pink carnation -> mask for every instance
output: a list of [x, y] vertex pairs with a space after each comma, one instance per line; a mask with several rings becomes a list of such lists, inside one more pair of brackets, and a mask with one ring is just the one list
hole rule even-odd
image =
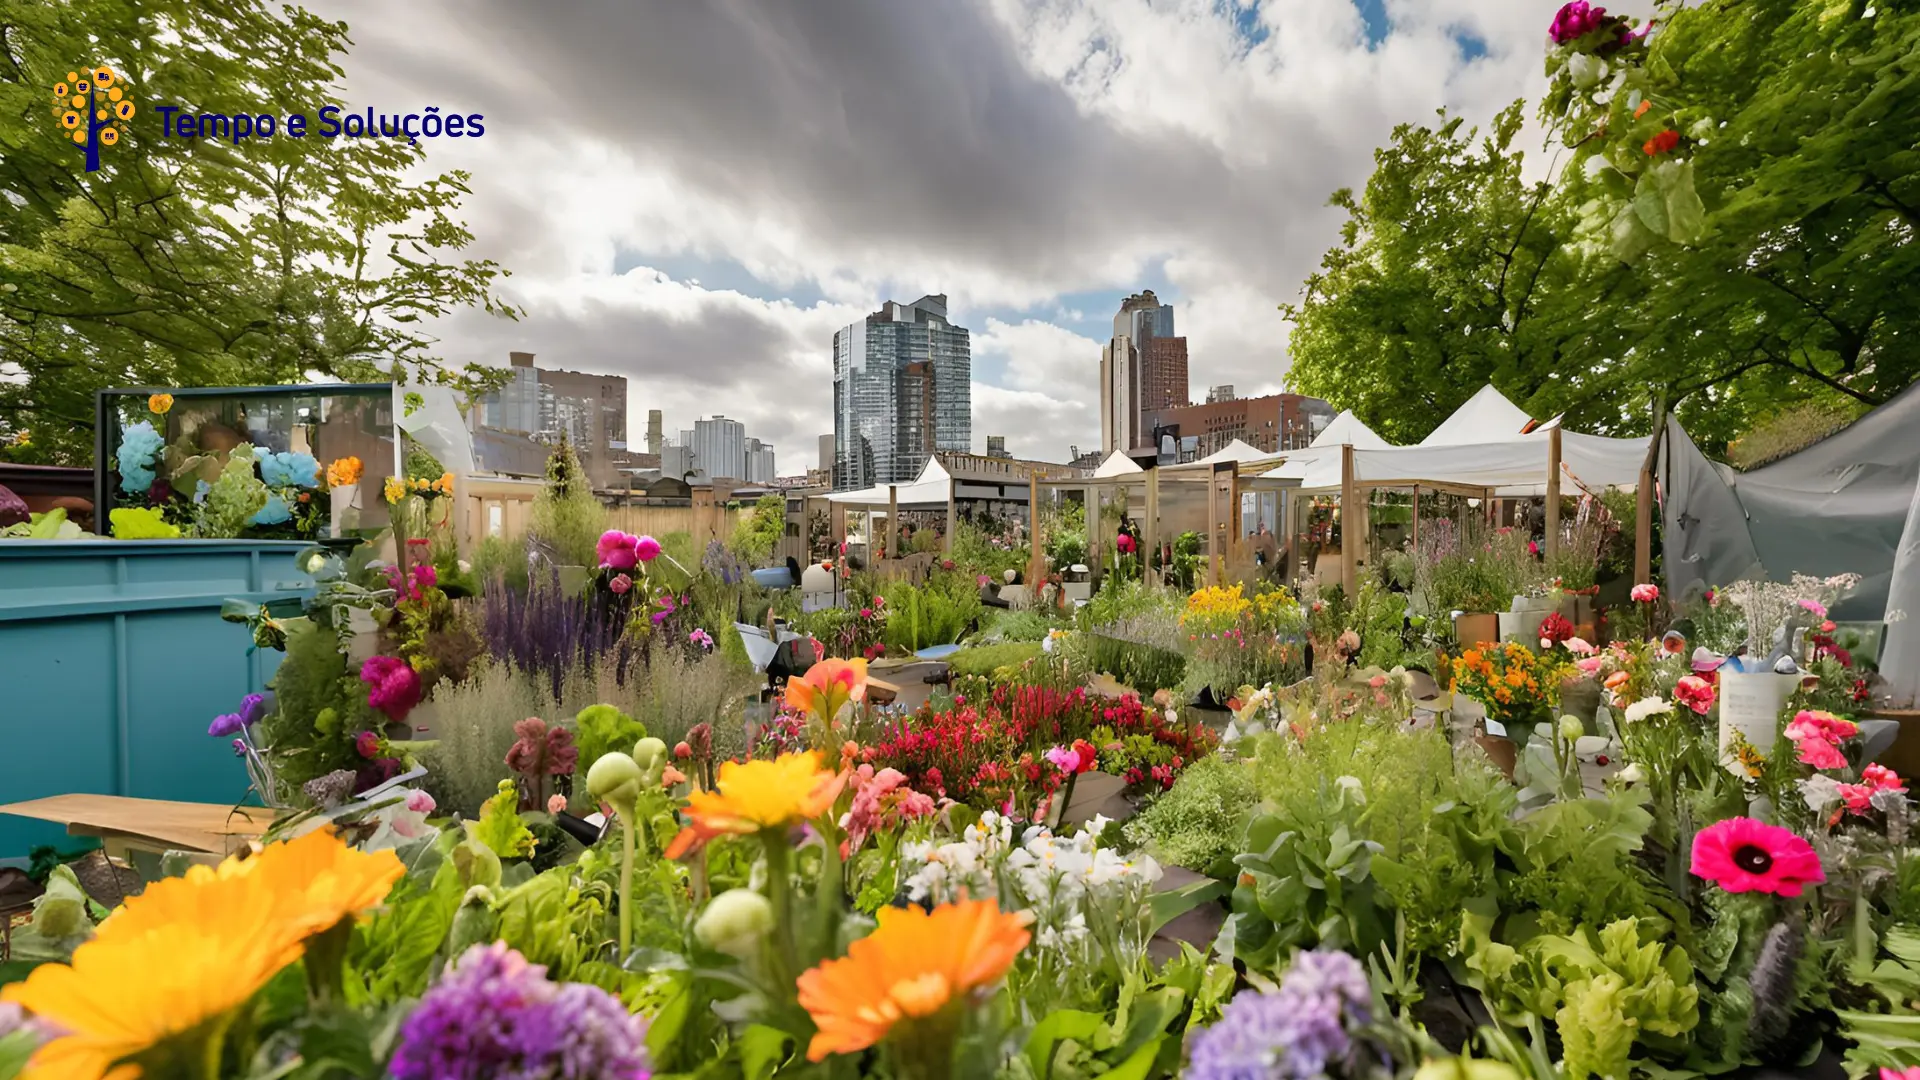
[[1640, 603], [1651, 603], [1657, 601], [1660, 595], [1658, 587], [1653, 584], [1643, 583], [1633, 586], [1630, 595], [1633, 602]]
[[1821, 738], [1808, 738], [1797, 742], [1799, 761], [1813, 768], [1821, 770], [1844, 769], [1848, 763], [1846, 758], [1835, 743]]
[[569, 802], [564, 795], [556, 794], [549, 797], [546, 808], [549, 814], [556, 815], [565, 811]]
[[1820, 619], [1825, 619], [1827, 612], [1827, 608], [1816, 600], [1803, 599], [1798, 602], [1800, 607]]
[[856, 792], [845, 822], [850, 848], [856, 848], [873, 832], [897, 827], [907, 822], [931, 815], [935, 809], [932, 798], [907, 786], [907, 777], [896, 769], [886, 768], [876, 772], [870, 764], [862, 764], [852, 777]]
[[1675, 700], [1693, 710], [1696, 714], [1705, 715], [1713, 705], [1715, 698], [1715, 691], [1713, 685], [1699, 676], [1690, 674], [1682, 677], [1676, 685], [1674, 693]]
[[407, 662], [399, 658], [385, 655], [374, 655], [365, 660], [359, 678], [369, 685], [368, 705], [396, 722], [402, 721], [420, 701], [421, 686], [418, 674]]
[[1557, 45], [1565, 45], [1601, 27], [1606, 22], [1606, 8], [1591, 5], [1585, 0], [1572, 0], [1560, 8], [1550, 26], [1550, 36]]
[[658, 541], [648, 535], [641, 535], [633, 539], [634, 552], [639, 562], [644, 563], [652, 561], [662, 553], [662, 548]]
[[624, 572], [614, 576], [608, 583], [609, 589], [616, 594], [623, 595], [631, 590], [633, 583], [632, 578]]
[[423, 790], [413, 790], [408, 793], [405, 803], [406, 810], [414, 813], [429, 814], [435, 810], [437, 805], [431, 794]]

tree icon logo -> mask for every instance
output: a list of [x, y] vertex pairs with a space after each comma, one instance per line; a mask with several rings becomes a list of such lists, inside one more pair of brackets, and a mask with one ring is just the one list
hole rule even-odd
[[100, 65], [87, 72], [69, 71], [64, 81], [54, 83], [52, 112], [60, 124], [60, 135], [85, 150], [87, 173], [97, 172], [100, 167], [100, 148], [115, 146], [130, 130], [128, 125], [135, 112], [134, 101], [123, 80], [109, 67]]

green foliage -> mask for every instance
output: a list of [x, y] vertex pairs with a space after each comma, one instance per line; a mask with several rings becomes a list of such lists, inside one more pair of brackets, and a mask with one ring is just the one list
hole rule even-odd
[[1603, 925], [1628, 917], [1651, 918], [1656, 910], [1656, 883], [1634, 858], [1654, 820], [1645, 807], [1649, 796], [1641, 789], [1618, 789], [1604, 797], [1555, 802], [1519, 820], [1501, 837], [1501, 847], [1516, 868], [1505, 884], [1518, 904], [1536, 909], [1542, 928], [1565, 933], [1582, 924]]
[[1015, 668], [1042, 655], [1040, 643], [1025, 641], [973, 646], [962, 650], [948, 659], [952, 675], [956, 678], [972, 676], [991, 676], [1002, 669]]
[[58, 539], [63, 540], [78, 539], [88, 535], [75, 523], [68, 521], [66, 508], [56, 508], [44, 513], [32, 513], [28, 521], [0, 528], [0, 538], [41, 539]]
[[933, 646], [958, 642], [979, 618], [983, 609], [976, 589], [969, 580], [957, 574], [937, 574], [920, 588], [906, 581], [891, 582], [883, 591], [887, 618], [884, 639], [889, 646], [910, 652]]
[[773, 554], [785, 534], [786, 518], [786, 497], [778, 494], [769, 494], [760, 497], [749, 514], [741, 518], [735, 527], [731, 543], [732, 550], [741, 560], [754, 567], [763, 563]]
[[579, 769], [582, 775], [601, 757], [612, 751], [630, 752], [637, 741], [648, 736], [647, 726], [609, 704], [595, 704], [581, 710], [575, 717], [575, 743], [578, 748]]
[[995, 642], [1037, 643], [1044, 641], [1057, 626], [1042, 610], [1029, 609], [1025, 610], [1001, 610], [982, 613], [991, 617], [990, 636]]
[[598, 567], [597, 543], [607, 527], [606, 509], [593, 494], [591, 483], [564, 434], [548, 459], [546, 484], [534, 501], [528, 525], [529, 538], [549, 545], [561, 565]]
[[525, 538], [510, 539], [489, 535], [477, 544], [471, 561], [472, 577], [484, 587], [484, 583], [499, 579], [517, 591], [524, 591], [529, 585], [529, 571]]
[[1233, 875], [1231, 856], [1236, 853], [1245, 815], [1259, 799], [1253, 770], [1247, 763], [1211, 754], [1188, 767], [1175, 784], [1124, 825], [1126, 838], [1164, 863], [1222, 877]]
[[[1522, 109], [1516, 102], [1481, 139], [1454, 118], [1396, 129], [1363, 192], [1334, 194], [1349, 216], [1343, 237], [1291, 307], [1294, 388], [1351, 409], [1392, 442], [1414, 442], [1489, 380], [1537, 417], [1564, 412], [1570, 429], [1644, 434], [1654, 396], [1674, 405], [1696, 440], [1711, 453], [1759, 421], [1813, 402], [1823, 408], [1881, 404], [1920, 375], [1914, 308], [1902, 299], [1920, 258], [1908, 235], [1919, 225], [1920, 90], [1906, 65], [1920, 39], [1920, 10], [1883, 5], [1869, 18], [1861, 7], [1761, 0], [1730, 8], [1660, 3], [1650, 44], [1605, 58], [1604, 79], [1575, 93], [1559, 52], [1549, 62], [1557, 78], [1542, 113], [1570, 149], [1545, 181], [1528, 183], [1516, 145]], [[1681, 136], [1673, 153], [1647, 154], [1643, 141], [1665, 130]]]
[[[473, 237], [458, 218], [468, 176], [422, 171], [428, 140], [363, 139], [346, 155], [330, 139], [258, 138], [237, 149], [197, 140], [145, 138], [101, 151], [99, 172], [85, 175], [82, 151], [48, 131], [47, 94], [76, 64], [112, 66], [146, 117], [161, 103], [197, 103], [231, 112], [244, 102], [275, 102], [311, 115], [324, 106], [357, 107], [340, 95], [349, 42], [347, 24], [260, 0], [210, 6], [174, 0], [132, 6], [103, 0], [70, 3], [9, 8], [5, 47], [9, 106], [0, 122], [0, 191], [9, 210], [0, 217], [0, 363], [24, 374], [0, 383], [0, 415], [32, 430], [32, 448], [57, 464], [91, 464], [94, 392], [103, 387], [253, 385], [322, 379], [384, 380], [390, 367], [436, 381], [461, 381], [438, 367], [430, 325], [455, 310], [472, 306], [512, 316], [492, 293], [501, 271], [493, 262], [458, 257]], [[487, 384], [478, 363], [465, 371], [467, 387]]]
[[1156, 646], [1113, 638], [1097, 631], [1074, 635], [1076, 660], [1091, 672], [1108, 674], [1123, 685], [1143, 695], [1149, 696], [1162, 689], [1173, 690], [1181, 686], [1187, 675], [1187, 658], [1180, 653]]
[[181, 535], [181, 528], [165, 521], [163, 510], [156, 508], [136, 508], [126, 507], [112, 509], [109, 514], [115, 538], [123, 540], [178, 539]]
[[286, 654], [270, 682], [275, 694], [275, 709], [261, 721], [265, 744], [274, 750], [276, 779], [287, 789], [296, 790], [309, 781], [341, 768], [357, 768], [360, 760], [352, 742], [357, 732], [375, 727], [375, 715], [367, 704], [367, 689], [350, 666], [332, 627], [309, 619], [286, 620]]
[[504, 779], [499, 782], [496, 794], [485, 802], [478, 821], [466, 823], [470, 837], [485, 846], [503, 859], [530, 857], [534, 852], [535, 838], [518, 814], [519, 794], [514, 780]]

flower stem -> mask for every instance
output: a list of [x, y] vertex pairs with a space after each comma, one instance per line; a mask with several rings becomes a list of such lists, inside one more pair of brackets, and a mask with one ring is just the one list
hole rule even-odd
[[791, 982], [796, 973], [798, 964], [793, 932], [789, 849], [786, 843], [786, 830], [778, 828], [761, 830], [768, 872], [768, 894], [774, 914], [773, 935], [776, 946], [776, 960], [781, 970], [777, 974], [776, 982], [791, 989]]
[[623, 966], [631, 950], [633, 916], [632, 903], [632, 888], [633, 866], [636, 857], [635, 844], [638, 825], [636, 814], [627, 817], [623, 822], [623, 853], [619, 890], [620, 915], [619, 934], [620, 955], [618, 962]]

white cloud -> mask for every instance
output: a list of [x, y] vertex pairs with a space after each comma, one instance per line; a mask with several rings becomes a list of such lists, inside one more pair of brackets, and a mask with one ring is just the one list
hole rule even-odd
[[[1279, 388], [1286, 364], [1286, 325], [1279, 312], [1338, 235], [1339, 213], [1324, 206], [1333, 188], [1362, 185], [1394, 124], [1429, 121], [1443, 103], [1477, 122], [1540, 86], [1543, 33], [1558, 0], [1384, 0], [1393, 33], [1371, 48], [1352, 0], [1264, 0], [1255, 14], [1266, 36], [1253, 45], [1233, 30], [1234, 6], [1211, 0], [845, 0], [822, 4], [599, 0], [533, 6], [502, 0], [317, 0], [320, 15], [349, 20], [357, 47], [347, 61], [347, 98], [361, 104], [429, 103], [488, 114], [486, 138], [436, 141], [427, 164], [473, 172], [466, 212], [479, 253], [515, 270], [507, 292], [530, 310], [518, 325], [466, 314], [440, 327], [448, 359], [503, 361], [507, 347], [527, 349], [556, 364], [629, 374], [632, 417], [663, 407], [670, 431], [713, 411], [739, 417], [779, 447], [787, 469], [811, 456], [814, 433], [829, 430], [831, 332], [890, 300], [943, 291], [998, 375], [975, 385], [975, 440], [1002, 433], [1026, 456], [1062, 459], [1069, 443], [1095, 444], [1098, 343], [1060, 323], [1102, 319], [1157, 266], [1190, 344], [1193, 392], [1227, 381], [1245, 393]], [[710, 288], [619, 267], [679, 261], [742, 269], [738, 289], [719, 288], [716, 272], [687, 272]], [[1486, 55], [1466, 61], [1457, 34], [1484, 42]]]

